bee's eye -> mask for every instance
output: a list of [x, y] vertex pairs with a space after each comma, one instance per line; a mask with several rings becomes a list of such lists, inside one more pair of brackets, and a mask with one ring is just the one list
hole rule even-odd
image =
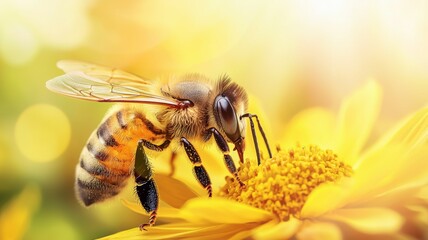
[[217, 113], [217, 122], [219, 123], [229, 139], [233, 142], [239, 139], [240, 137], [240, 133], [238, 125], [238, 120], [236, 116], [235, 111], [232, 105], [227, 97], [221, 95], [216, 98], [215, 103], [215, 109]]

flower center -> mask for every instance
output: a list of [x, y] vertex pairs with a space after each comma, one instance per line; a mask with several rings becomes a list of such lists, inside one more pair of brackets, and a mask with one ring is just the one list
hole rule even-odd
[[323, 183], [330, 182], [336, 182], [345, 176], [351, 176], [352, 172], [352, 168], [340, 161], [335, 153], [330, 150], [323, 150], [316, 146], [298, 146], [286, 152], [280, 150], [273, 158], [264, 160], [259, 166], [252, 164], [248, 161], [241, 165], [238, 175], [247, 186], [241, 188], [240, 185], [233, 177], [226, 177], [226, 185], [221, 188], [219, 195], [231, 199], [262, 209], [269, 211], [277, 215], [284, 221], [288, 220], [291, 215], [297, 218], [300, 218], [300, 212], [307, 199], [309, 194], [318, 186]]

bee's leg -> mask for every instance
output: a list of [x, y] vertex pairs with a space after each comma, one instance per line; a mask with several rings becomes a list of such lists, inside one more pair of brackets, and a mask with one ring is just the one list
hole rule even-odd
[[137, 148], [135, 158], [135, 162], [134, 173], [136, 185], [136, 192], [142, 205], [146, 211], [149, 215], [149, 222], [145, 224], [140, 225], [140, 230], [146, 230], [145, 227], [149, 226], [153, 226], [156, 220], [157, 211], [158, 207], [158, 194], [156, 185], [154, 180], [152, 177], [152, 172], [149, 160], [143, 148], [146, 147], [153, 150], [160, 151], [164, 149], [169, 145], [170, 141], [166, 140], [163, 144], [159, 145], [155, 145], [145, 140], [139, 140]]
[[184, 146], [184, 148], [189, 159], [192, 163], [194, 167], [193, 168], [194, 174], [200, 184], [207, 190], [209, 198], [210, 197], [212, 197], [212, 188], [210, 179], [208, 174], [204, 167], [203, 168], [202, 162], [199, 155], [196, 150], [190, 142], [184, 137], [181, 137], [181, 142]]
[[149, 219], [148, 223], [142, 224], [139, 226], [140, 230], [146, 230], [146, 227], [150, 227], [154, 225], [156, 220], [157, 215], [158, 203], [158, 195], [156, 185], [153, 179], [145, 180], [139, 179], [141, 180], [136, 180], [137, 185], [136, 187], [136, 191], [141, 203], [146, 211], [149, 215]]
[[245, 186], [245, 185], [240, 179], [238, 175], [237, 170], [232, 158], [229, 154], [230, 151], [227, 143], [223, 136], [220, 134], [216, 128], [212, 127], [207, 130], [207, 139], [212, 135], [213, 135], [219, 149], [223, 152], [225, 164], [230, 172], [235, 178], [239, 183], [241, 187]]
[[166, 140], [160, 145], [156, 145], [146, 140], [142, 139], [140, 141], [144, 147], [145, 147], [151, 150], [158, 151], [162, 151], [169, 146], [170, 142], [170, 140]]
[[177, 152], [175, 150], [173, 151], [172, 152], [170, 159], [170, 167], [171, 171], [169, 175], [171, 178], [174, 175], [176, 167], [175, 166], [174, 162], [177, 156]]
[[[141, 139], [142, 143], [142, 144], [149, 149], [156, 151], [162, 151], [169, 146], [170, 142], [170, 140], [165, 140], [165, 142], [160, 145], [156, 145], [146, 140]], [[169, 175], [169, 176], [173, 176], [173, 175], [175, 172], [175, 168], [174, 161], [176, 157], [177, 154], [176, 151], [173, 151], [170, 160], [171, 171]]]

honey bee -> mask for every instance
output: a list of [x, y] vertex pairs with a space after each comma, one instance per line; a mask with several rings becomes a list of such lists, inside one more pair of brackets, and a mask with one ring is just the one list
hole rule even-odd
[[256, 115], [246, 113], [248, 105], [248, 98], [245, 90], [225, 76], [214, 82], [201, 75], [196, 74], [184, 76], [175, 81], [160, 85], [159, 81], [151, 81], [120, 70], [77, 61], [59, 61], [57, 66], [66, 73], [47, 81], [46, 86], [51, 91], [75, 98], [100, 102], [118, 102], [107, 114], [98, 127], [90, 136], [80, 156], [80, 160], [76, 167], [76, 176], [75, 187], [77, 198], [86, 206], [108, 199], [118, 194], [124, 187], [128, 179], [133, 175], [136, 183], [135, 190], [142, 205], [149, 215], [148, 223], [140, 225], [140, 230], [155, 224], [158, 205], [158, 195], [151, 168], [145, 149], [161, 151], [169, 147], [172, 142], [183, 148], [193, 166], [193, 172], [196, 179], [206, 190], [210, 198], [212, 195], [211, 181], [199, 155], [191, 142], [195, 140], [206, 142], [213, 136], [217, 145], [223, 154], [225, 165], [238, 182], [244, 185], [238, 177], [237, 169], [231, 156], [228, 142], [233, 143], [242, 163], [244, 159], [246, 124], [244, 118], [249, 118], [259, 163], [260, 156], [254, 131], [253, 116], [257, 119], [258, 126], [271, 156], [267, 140]]

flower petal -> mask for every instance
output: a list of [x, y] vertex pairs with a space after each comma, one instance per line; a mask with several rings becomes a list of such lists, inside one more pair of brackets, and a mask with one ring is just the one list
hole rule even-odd
[[328, 212], [343, 206], [346, 202], [347, 197], [348, 195], [347, 186], [351, 184], [351, 179], [345, 179], [340, 183], [329, 183], [323, 184], [314, 189], [309, 195], [304, 206], [301, 211], [301, 216], [303, 219], [308, 218], [314, 218], [324, 214]]
[[350, 197], [354, 203], [360, 200], [365, 201], [369, 198], [371, 198], [389, 189], [385, 187], [392, 181], [396, 174], [400, 171], [399, 166], [403, 164], [399, 162], [403, 162], [407, 159], [402, 156], [402, 154], [406, 149], [396, 146], [398, 147], [393, 147], [383, 148], [378, 151], [374, 152], [366, 157], [365, 161], [361, 164], [352, 177], [355, 181], [351, 191], [351, 195]]
[[[160, 206], [157, 213], [158, 219], [160, 219], [168, 221], [168, 219], [175, 219], [180, 218], [180, 216], [179, 209], [167, 206]], [[129, 200], [122, 199], [121, 201], [124, 206], [135, 212], [143, 215], [148, 216], [147, 212], [143, 208], [140, 203], [128, 201]]]
[[422, 146], [414, 147], [399, 145], [393, 146], [389, 145], [375, 152], [368, 155], [356, 171], [353, 177], [355, 181], [350, 198], [354, 199], [354, 203], [360, 200], [366, 201], [379, 195], [385, 195], [388, 193], [398, 194], [408, 189], [424, 186], [428, 184], [428, 163], [425, 158], [428, 154], [428, 146]]
[[423, 187], [419, 190], [419, 191], [417, 195], [417, 197], [418, 197], [423, 200], [427, 202], [428, 204], [428, 185], [427, 185]]
[[346, 99], [343, 103], [340, 110], [339, 117], [336, 140], [336, 147], [335, 149], [340, 157], [349, 165], [353, 166], [356, 161], [358, 156], [371, 132], [373, 126], [379, 112], [381, 99], [381, 87], [374, 81], [370, 81], [362, 88]]
[[389, 209], [383, 208], [356, 208], [352, 209], [339, 209], [322, 217], [326, 219], [342, 222], [361, 232], [369, 234], [392, 233], [398, 231], [403, 226], [404, 220], [399, 214]]
[[[325, 184], [318, 187], [310, 194], [302, 212], [306, 215], [322, 214], [336, 208], [351, 204], [374, 202], [379, 201], [380, 197], [386, 200], [388, 196], [394, 202], [399, 203], [404, 198], [414, 197], [405, 193], [405, 191], [426, 185], [428, 181], [428, 176], [427, 172], [428, 166], [424, 156], [428, 156], [428, 148], [417, 148], [411, 153], [406, 153], [408, 148], [401, 146], [384, 148], [370, 155], [364, 163], [358, 168], [350, 179], [337, 184]], [[327, 206], [322, 206], [319, 201], [324, 201], [328, 202]], [[314, 214], [313, 208], [318, 209]], [[404, 196], [397, 198], [401, 194]], [[331, 198], [332, 195], [336, 197]]]
[[181, 211], [182, 217], [187, 219], [189, 221], [198, 223], [202, 222], [215, 223], [219, 223], [238, 224], [256, 222], [265, 222], [275, 218], [272, 214], [266, 211], [252, 207], [251, 206], [234, 201], [218, 197], [213, 199], [205, 198], [197, 198], [189, 200], [182, 208]]
[[180, 208], [187, 200], [197, 197], [197, 194], [190, 188], [182, 182], [169, 176], [162, 174], [155, 174], [154, 178], [157, 184], [156, 184], [159, 190], [160, 199], [165, 202], [171, 206], [176, 208]]
[[253, 228], [258, 225], [254, 223], [240, 224], [215, 224], [181, 223], [177, 223], [173, 224], [167, 224], [148, 228], [147, 231], [141, 231], [137, 228], [135, 228], [124, 231], [102, 238], [102, 240], [113, 239], [126, 239], [130, 240], [147, 239], [219, 239], [228, 239], [240, 232], [242, 232]]
[[252, 237], [255, 239], [288, 239], [295, 235], [302, 222], [296, 219], [292, 218], [290, 218], [290, 220], [285, 222], [283, 221], [277, 222], [277, 220], [272, 221], [265, 224], [257, 228], [252, 231], [253, 232]]
[[318, 222], [316, 223], [308, 223], [302, 227], [302, 230], [296, 234], [297, 239], [312, 240], [321, 240], [325, 239], [334, 240], [338, 240], [342, 239], [342, 234], [340, 230], [336, 225], [328, 223], [322, 222]]
[[178, 236], [184, 232], [194, 231], [198, 227], [193, 224], [185, 223], [178, 223], [174, 224], [168, 224], [150, 227], [147, 231], [142, 231], [138, 228], [134, 228], [120, 232], [101, 238], [102, 240], [113, 239], [129, 239], [127, 240], [136, 239], [169, 239], [174, 238]]
[[428, 108], [424, 108], [411, 116], [392, 131], [383, 139], [377, 143], [375, 147], [362, 158], [355, 170], [354, 177], [356, 181], [355, 188], [353, 192], [354, 198], [359, 198], [364, 199], [368, 196], [372, 196], [376, 194], [380, 194], [398, 189], [406, 190], [406, 188], [426, 185], [428, 181], [428, 161], [425, 160], [428, 153]]
[[[420, 145], [424, 145], [428, 144], [428, 108], [424, 108], [411, 115], [402, 121], [393, 128], [380, 140], [373, 146], [371, 151], [367, 155], [369, 156], [375, 152], [383, 149], [384, 148], [392, 148], [398, 145], [407, 146], [409, 151], [414, 147]], [[361, 158], [361, 162], [357, 166], [357, 168], [367, 160], [367, 156], [365, 158]]]
[[378, 148], [389, 145], [404, 144], [411, 146], [415, 146], [421, 144], [427, 144], [428, 140], [428, 107], [426, 107], [412, 114], [404, 120], [398, 124], [376, 144]]
[[253, 228], [242, 231], [234, 235], [230, 240], [234, 240], [247, 239], [251, 238], [252, 239], [257, 239], [257, 238], [254, 234], [255, 232], [264, 230], [269, 229], [274, 226], [278, 224], [278, 222], [277, 218], [266, 223], [261, 223], [260, 225], [256, 226]]
[[391, 176], [391, 179], [386, 186], [389, 189], [395, 189], [399, 188], [404, 189], [404, 187], [412, 187], [410, 188], [426, 186], [428, 183], [428, 162], [426, 158], [428, 155], [428, 143], [424, 146], [414, 147], [411, 151], [401, 155], [404, 160], [399, 167], [399, 171], [395, 171], [394, 177]]
[[311, 108], [304, 110], [295, 115], [287, 125], [284, 131], [284, 136], [281, 142], [282, 147], [294, 146], [297, 142], [302, 145], [306, 145], [315, 144], [321, 147], [326, 148], [332, 148], [333, 144], [332, 137], [331, 137], [334, 132], [336, 121], [333, 113], [329, 111], [322, 108]]
[[426, 206], [419, 206], [415, 205], [417, 206], [408, 206], [408, 209], [414, 212], [416, 221], [424, 227], [424, 229], [427, 229], [428, 227], [428, 210]]
[[248, 229], [252, 229], [260, 223], [246, 223], [244, 224], [220, 224], [198, 229], [198, 230], [181, 235], [184, 239], [195, 239], [193, 240], [200, 239], [210, 239], [214, 240], [221, 239], [231, 239], [237, 234], [248, 231]]

